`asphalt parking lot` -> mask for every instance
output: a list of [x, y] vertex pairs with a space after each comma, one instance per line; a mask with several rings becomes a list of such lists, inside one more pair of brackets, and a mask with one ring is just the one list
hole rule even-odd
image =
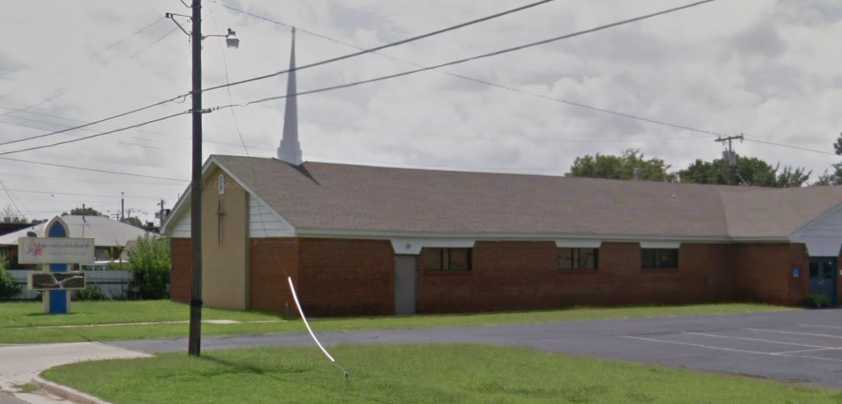
[[[787, 382], [795, 382], [842, 388], [842, 309], [827, 310], [803, 310], [730, 316], [688, 317], [564, 322], [540, 325], [477, 327], [325, 333], [319, 336], [327, 346], [339, 344], [415, 343], [478, 343], [530, 347], [546, 351], [656, 364], [681, 368], [743, 375]], [[304, 346], [313, 344], [305, 334], [289, 334], [245, 337], [206, 338], [203, 343], [205, 350], [260, 346]], [[180, 351], [186, 349], [186, 339], [118, 342], [112, 345], [147, 352]]]

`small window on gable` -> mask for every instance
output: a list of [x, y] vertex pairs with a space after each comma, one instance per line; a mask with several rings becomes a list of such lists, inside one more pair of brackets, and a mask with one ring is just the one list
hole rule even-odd
[[599, 248], [558, 248], [558, 266], [559, 270], [572, 272], [575, 271], [596, 271], [598, 267]]
[[472, 249], [468, 248], [424, 248], [422, 251], [422, 260], [425, 271], [436, 272], [470, 272], [472, 268], [472, 256], [471, 258]]
[[225, 178], [223, 174], [220, 174], [218, 178], [218, 194], [220, 195], [224, 194], [225, 188]]
[[679, 249], [647, 249], [641, 249], [642, 268], [645, 270], [648, 269], [670, 269], [677, 270], [679, 263]]

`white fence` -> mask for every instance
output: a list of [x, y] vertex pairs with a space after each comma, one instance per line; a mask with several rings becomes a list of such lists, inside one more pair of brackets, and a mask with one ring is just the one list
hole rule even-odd
[[[104, 295], [112, 299], [124, 299], [128, 296], [129, 284], [132, 279], [132, 274], [130, 271], [118, 270], [110, 270], [106, 271], [85, 271], [87, 285], [96, 287], [101, 290]], [[32, 299], [36, 298], [40, 295], [40, 291], [32, 291], [27, 289], [27, 282], [28, 274], [35, 271], [29, 270], [8, 270], [8, 272], [18, 285], [21, 286], [21, 292], [13, 299]]]

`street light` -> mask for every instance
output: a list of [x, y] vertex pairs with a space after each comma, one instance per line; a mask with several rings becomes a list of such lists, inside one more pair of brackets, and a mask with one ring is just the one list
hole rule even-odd
[[228, 48], [235, 48], [235, 49], [239, 47], [239, 39], [236, 34], [237, 33], [230, 28], [228, 28], [228, 32], [226, 36], [226, 43]]
[[[227, 34], [203, 36], [201, 32], [201, 0], [192, 0], [190, 16], [168, 12], [164, 16], [173, 21], [181, 31], [191, 38], [192, 70], [192, 89], [191, 93], [192, 101], [192, 131], [191, 192], [191, 221], [192, 279], [188, 344], [188, 353], [192, 356], [200, 356], [201, 348], [202, 286], [202, 222], [201, 184], [202, 170], [202, 115], [205, 111], [202, 107], [202, 66], [201, 57], [202, 41], [208, 37], [225, 37], [228, 48], [237, 48], [239, 44], [239, 39], [234, 31], [229, 28]], [[192, 22], [192, 30], [188, 32], [177, 20], [176, 16]], [[187, 5], [183, 0], [182, 4]]]

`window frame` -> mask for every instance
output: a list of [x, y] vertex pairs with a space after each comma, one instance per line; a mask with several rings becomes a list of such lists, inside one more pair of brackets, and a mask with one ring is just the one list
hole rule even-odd
[[[599, 268], [599, 262], [600, 248], [570, 247], [557, 247], [556, 266], [556, 270], [563, 273], [584, 273], [597, 272]], [[584, 250], [590, 250], [593, 254], [593, 267], [583, 265]], [[563, 267], [562, 265], [563, 253], [564, 250], [569, 251], [569, 267]]]
[[[461, 247], [456, 248], [450, 247], [424, 247], [421, 252], [424, 273], [443, 274], [469, 274], [473, 272], [473, 248]], [[466, 269], [452, 269], [452, 260], [451, 253], [454, 251], [464, 251], [465, 257]], [[431, 250], [437, 250], [438, 254], [438, 268], [432, 268], [426, 258]]]
[[[680, 264], [680, 248], [641, 248], [641, 269], [644, 271], [678, 271]], [[663, 260], [662, 258], [667, 254], [674, 255], [673, 265], [662, 265]], [[651, 259], [651, 266], [648, 262], [646, 255], [648, 253], [652, 254]]]

